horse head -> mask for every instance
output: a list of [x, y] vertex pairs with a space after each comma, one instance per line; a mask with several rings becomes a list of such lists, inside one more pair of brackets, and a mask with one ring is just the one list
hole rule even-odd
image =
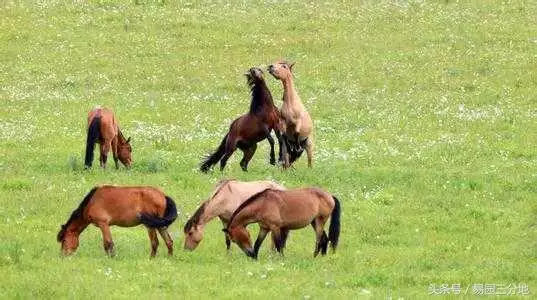
[[286, 61], [280, 60], [270, 65], [268, 68], [269, 73], [279, 80], [284, 80], [292, 77], [292, 69], [294, 65], [294, 63], [290, 63]]
[[61, 249], [62, 255], [67, 256], [73, 254], [77, 249], [79, 245], [79, 241], [78, 236], [74, 231], [68, 230], [67, 225], [62, 225], [60, 231], [57, 236], [57, 241], [61, 243]]
[[228, 237], [229, 237], [231, 241], [235, 242], [246, 254], [246, 255], [250, 257], [254, 257], [254, 250], [252, 246], [251, 241], [250, 234], [244, 226], [232, 226], [234, 227], [229, 227], [223, 230]]
[[130, 144], [131, 138], [129, 137], [128, 139], [124, 140], [120, 139], [117, 148], [118, 146], [117, 152], [118, 150], [118, 157], [119, 159], [122, 163], [124, 165], [128, 168], [130, 168], [132, 164], [132, 148]]
[[261, 68], [256, 67], [252, 67], [244, 74], [247, 78], [249, 83], [253, 83], [264, 80], [264, 73]]
[[185, 250], [194, 250], [199, 244], [203, 238], [204, 228], [204, 227], [197, 224], [186, 224], [185, 227], [184, 232], [185, 236], [184, 247]]

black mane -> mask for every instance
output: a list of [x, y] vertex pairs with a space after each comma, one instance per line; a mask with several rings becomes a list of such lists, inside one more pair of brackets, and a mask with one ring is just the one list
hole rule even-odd
[[248, 84], [251, 90], [252, 98], [250, 106], [250, 113], [255, 114], [259, 113], [263, 111], [263, 105], [273, 105], [273, 99], [271, 93], [266, 84], [263, 78], [257, 78], [251, 75], [247, 76], [248, 80]]
[[70, 217], [67, 222], [63, 225], [62, 224], [61, 229], [57, 236], [57, 241], [60, 242], [64, 239], [67, 228], [70, 224], [72, 222], [77, 219], [81, 217], [84, 210], [87, 206], [89, 202], [98, 188], [99, 187], [94, 187], [84, 198], [80, 204], [79, 204], [78, 208], [73, 211]]
[[201, 216], [205, 210], [206, 205], [208, 201], [206, 201], [202, 203], [202, 204], [196, 211], [192, 216], [186, 223], [184, 226], [184, 231], [185, 233], [189, 231], [193, 226], [199, 222]]

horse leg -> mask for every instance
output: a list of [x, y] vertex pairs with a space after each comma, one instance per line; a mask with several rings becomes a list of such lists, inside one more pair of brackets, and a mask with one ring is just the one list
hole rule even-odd
[[326, 221], [326, 219], [319, 216], [313, 220], [311, 224], [316, 234], [316, 242], [314, 254], [314, 257], [316, 257], [323, 246], [323, 235], [327, 235], [324, 231], [324, 225]]
[[274, 144], [274, 140], [270, 133], [270, 131], [268, 135], [267, 134], [267, 139], [270, 145], [270, 158], [269, 162], [271, 165], [275, 165], [276, 161], [275, 160]]
[[118, 162], [118, 150], [117, 152], [118, 141], [117, 137], [113, 139], [111, 143], [111, 147], [113, 155], [113, 157], [115, 164], [116, 169], [120, 168], [119, 167]]
[[173, 241], [166, 227], [161, 227], [163, 228], [159, 228], [158, 230], [161, 236], [164, 240], [168, 249], [168, 255], [171, 256], [173, 255]]
[[148, 233], [151, 244], [151, 258], [152, 258], [156, 256], [157, 250], [159, 244], [156, 232], [157, 231], [153, 228], [148, 228]]
[[[231, 243], [231, 241], [228, 234], [225, 234], [225, 238], [226, 248], [228, 252], [230, 251]], [[223, 221], [225, 220], [221, 218], [221, 221], [223, 225], [223, 228], [227, 228], [227, 222]]]
[[289, 167], [289, 158], [287, 146], [285, 138], [278, 130], [275, 130], [279, 145], [279, 159], [283, 164], [283, 168], [285, 169]]
[[111, 257], [115, 256], [114, 248], [114, 244], [112, 238], [110, 228], [108, 224], [106, 223], [102, 223], [97, 225], [100, 229], [102, 233], [103, 237], [103, 246], [106, 253]]
[[307, 138], [306, 150], [307, 154], [308, 161], [308, 165], [311, 169], [312, 165], [313, 157], [313, 143], [312, 138], [311, 136]]
[[280, 228], [276, 227], [273, 227], [271, 230], [272, 237], [274, 242], [275, 242], [276, 250], [283, 256], [282, 237]]
[[248, 164], [249, 162], [252, 158], [257, 148], [257, 144], [253, 143], [250, 147], [243, 150], [243, 157], [240, 163], [240, 165], [243, 171], [247, 171]]
[[101, 167], [106, 168], [107, 157], [109, 150], [110, 152], [111, 145], [111, 141], [109, 140], [104, 140], [100, 147], [101, 153]]
[[283, 250], [286, 246], [286, 242], [288, 237], [289, 231], [288, 229], [281, 229], [281, 244], [282, 252], [283, 254]]
[[228, 137], [225, 148], [225, 152], [223, 156], [220, 161], [220, 171], [222, 172], [224, 169], [230, 156], [233, 154], [236, 149], [236, 145], [235, 140]]
[[260, 228], [259, 234], [255, 242], [254, 247], [254, 257], [256, 260], [258, 256], [258, 252], [261, 245], [269, 231], [267, 228], [261, 227]]

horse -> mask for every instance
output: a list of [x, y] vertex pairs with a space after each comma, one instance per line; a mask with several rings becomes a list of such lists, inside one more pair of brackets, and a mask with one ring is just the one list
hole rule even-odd
[[299, 158], [305, 148], [307, 153], [308, 161], [308, 166], [312, 168], [313, 152], [313, 123], [311, 118], [301, 101], [297, 91], [294, 85], [292, 69], [295, 64], [280, 60], [270, 65], [268, 68], [269, 73], [282, 82], [283, 88], [283, 103], [280, 111], [281, 115], [282, 125], [281, 124], [283, 139], [287, 148], [288, 152], [284, 154], [284, 165], [290, 166], [295, 160]]
[[118, 163], [118, 159], [128, 168], [130, 168], [132, 163], [132, 149], [130, 143], [131, 138], [126, 139], [119, 128], [119, 124], [112, 110], [105, 108], [97, 107], [88, 112], [88, 124], [85, 159], [85, 169], [91, 168], [94, 156], [95, 143], [100, 143], [100, 163], [101, 167], [106, 168], [107, 157], [110, 150], [112, 150], [114, 162], [117, 170], [119, 168]]
[[270, 145], [270, 164], [276, 164], [274, 150], [274, 140], [271, 135], [271, 131], [274, 130], [279, 142], [281, 151], [282, 140], [280, 135], [279, 112], [273, 101], [272, 96], [265, 82], [263, 72], [260, 68], [252, 67], [245, 75], [250, 88], [252, 97], [249, 112], [235, 119], [231, 124], [227, 133], [214, 153], [206, 157], [200, 166], [200, 170], [205, 173], [209, 171], [213, 165], [220, 161], [220, 170], [223, 171], [229, 158], [238, 147], [244, 153], [240, 165], [243, 171], [247, 171], [248, 165], [256, 150], [258, 142], [267, 139]]
[[[203, 202], [184, 226], [184, 232], [185, 236], [184, 249], [189, 250], [194, 250], [203, 239], [204, 229], [206, 224], [216, 217], [219, 217], [225, 229], [233, 213], [240, 204], [253, 195], [268, 188], [279, 190], [285, 190], [285, 187], [271, 181], [257, 181], [245, 182], [234, 180], [222, 180], [217, 185], [211, 197], [207, 200]], [[226, 247], [229, 251], [231, 243], [226, 235]]]
[[149, 186], [123, 186], [104, 185], [94, 187], [83, 199], [77, 208], [72, 213], [57, 235], [57, 241], [61, 243], [61, 250], [63, 255], [73, 254], [79, 246], [79, 236], [90, 223], [100, 228], [103, 236], [103, 244], [105, 252], [111, 257], [115, 255], [110, 226], [115, 225], [122, 227], [132, 227], [142, 224], [146, 226], [151, 244], [151, 257], [155, 257], [159, 243], [156, 231], [160, 233], [166, 244], [169, 256], [173, 254], [173, 242], [167, 230], [168, 226], [174, 222], [177, 217], [177, 209], [174, 201], [160, 190]]
[[[334, 253], [338, 243], [340, 231], [340, 220], [341, 210], [340, 201], [334, 196], [319, 188], [302, 188], [290, 190], [280, 190], [268, 189], [255, 194], [240, 205], [233, 214], [224, 231], [227, 236], [240, 247], [247, 256], [257, 259], [259, 249], [268, 232], [271, 232], [273, 238], [276, 242], [276, 250], [282, 254], [289, 231], [299, 229], [311, 224], [316, 234], [316, 241], [314, 253], [315, 258], [321, 250], [322, 255], [326, 254], [329, 242]], [[258, 223], [261, 228], [253, 249], [246, 226], [252, 223]], [[324, 229], [324, 224], [330, 216], [330, 223], [328, 237]]]

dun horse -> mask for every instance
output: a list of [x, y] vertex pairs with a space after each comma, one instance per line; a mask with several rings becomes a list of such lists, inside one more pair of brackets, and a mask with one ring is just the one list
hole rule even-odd
[[203, 161], [200, 167], [201, 172], [208, 172], [213, 165], [220, 161], [220, 170], [223, 170], [229, 158], [238, 147], [244, 154], [240, 164], [243, 171], [247, 171], [248, 165], [256, 150], [258, 143], [266, 138], [270, 144], [270, 163], [275, 165], [274, 142], [270, 132], [274, 129], [281, 147], [280, 131], [277, 129], [279, 125], [279, 112], [273, 102], [272, 96], [265, 82], [262, 69], [253, 67], [246, 73], [247, 81], [251, 89], [252, 98], [249, 112], [234, 120], [230, 126], [229, 130], [221, 142], [217, 150]]
[[[224, 232], [250, 257], [257, 259], [259, 249], [268, 232], [270, 231], [276, 243], [276, 249], [282, 254], [288, 232], [292, 230], [299, 229], [311, 224], [316, 234], [316, 243], [314, 253], [314, 258], [320, 252], [325, 255], [329, 241], [334, 252], [338, 244], [340, 229], [340, 217], [341, 211], [339, 199], [318, 188], [303, 188], [283, 191], [268, 189], [254, 195], [241, 204], [233, 214]], [[261, 228], [253, 249], [246, 226], [252, 223], [258, 223]], [[327, 237], [323, 226], [330, 216], [329, 233]]]
[[88, 129], [86, 146], [85, 163], [86, 168], [90, 168], [92, 165], [94, 154], [95, 143], [100, 143], [100, 165], [105, 169], [107, 160], [108, 153], [111, 149], [116, 168], [118, 168], [118, 158], [128, 169], [132, 163], [132, 159], [131, 155], [132, 149], [130, 145], [130, 138], [125, 139], [119, 127], [119, 124], [114, 115], [111, 109], [96, 107], [88, 113]]
[[[247, 199], [253, 195], [259, 192], [269, 188], [280, 190], [285, 190], [284, 187], [271, 181], [260, 181], [244, 182], [233, 180], [224, 180], [219, 183], [209, 200], [205, 201], [201, 205], [187, 222], [184, 227], [185, 239], [184, 248], [188, 250], [194, 250], [203, 238], [204, 228], [206, 224], [216, 217], [219, 217], [225, 228], [236, 208]], [[226, 234], [226, 246], [229, 251], [230, 245], [230, 241]]]
[[279, 61], [269, 66], [268, 70], [274, 77], [282, 82], [284, 91], [283, 96], [283, 103], [281, 108], [282, 130], [282, 134], [287, 148], [288, 154], [284, 153], [284, 166], [288, 166], [298, 159], [305, 148], [308, 156], [308, 166], [312, 168], [313, 152], [313, 124], [310, 116], [301, 101], [294, 84], [292, 70], [294, 65], [284, 61]]
[[56, 240], [61, 243], [62, 254], [67, 255], [74, 253], [79, 245], [79, 236], [90, 223], [100, 228], [103, 236], [104, 251], [110, 256], [114, 256], [114, 245], [111, 234], [110, 225], [116, 225], [122, 227], [131, 227], [142, 224], [147, 227], [151, 245], [151, 257], [155, 257], [158, 247], [157, 230], [166, 243], [169, 255], [173, 254], [173, 242], [167, 230], [168, 226], [174, 222], [177, 217], [176, 205], [173, 200], [158, 189], [146, 186], [139, 186], [125, 187], [104, 185], [92, 189], [84, 198], [77, 209], [73, 211], [66, 224], [62, 225]]

